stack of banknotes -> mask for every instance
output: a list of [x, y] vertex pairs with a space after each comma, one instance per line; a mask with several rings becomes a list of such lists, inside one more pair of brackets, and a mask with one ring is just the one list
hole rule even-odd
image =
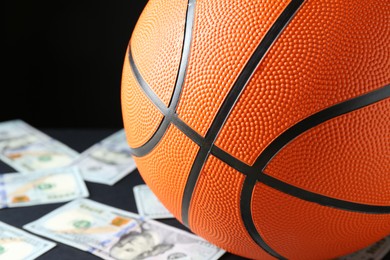
[[[138, 214], [126, 211], [88, 199], [89, 192], [85, 181], [114, 186], [117, 182], [136, 169], [136, 165], [130, 154], [123, 128], [80, 153], [21, 120], [0, 122], [0, 160], [14, 168], [14, 172], [0, 173], [0, 209], [57, 203], [64, 203], [58, 208], [34, 221], [24, 225], [22, 230], [0, 221], [0, 260], [33, 260], [54, 248], [60, 243], [88, 252], [102, 259], [116, 259], [120, 260], [137, 259], [150, 259], [215, 260], [220, 258], [225, 254], [224, 250], [189, 232], [161, 223], [159, 219], [174, 218], [145, 184], [134, 186], [133, 191]], [[365, 249], [339, 259], [343, 260], [380, 260], [390, 251], [390, 236]]]

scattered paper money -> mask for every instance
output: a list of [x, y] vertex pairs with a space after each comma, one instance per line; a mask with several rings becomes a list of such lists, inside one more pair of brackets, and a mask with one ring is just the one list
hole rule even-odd
[[96, 255], [104, 259], [116, 259], [120, 260], [137, 259], [175, 259], [212, 260], [220, 258], [225, 252], [225, 251], [209, 243], [203, 239], [187, 232], [169, 226], [151, 219], [146, 220], [142, 217], [136, 214], [118, 209], [87, 199], [79, 199], [66, 204], [39, 219], [24, 226], [24, 228], [32, 232], [52, 239]]
[[63, 167], [72, 163], [79, 154], [64, 144], [50, 137], [29, 125], [21, 120], [13, 120], [0, 123], [0, 159], [18, 171], [28, 172], [52, 168]]
[[382, 260], [390, 251], [390, 236], [385, 238], [384, 238], [370, 246], [355, 253], [340, 258], [337, 260]]
[[174, 217], [165, 207], [160, 201], [146, 184], [141, 185], [133, 186], [133, 190], [136, 204], [138, 210], [138, 214], [145, 217], [153, 219], [157, 219], [174, 218]]
[[75, 161], [74, 165], [78, 167], [84, 179], [88, 181], [110, 185], [114, 184], [137, 168], [130, 154], [130, 149], [126, 140], [125, 132], [123, 129], [106, 138], [100, 142], [94, 145], [82, 153], [79, 159]]
[[20, 207], [44, 204], [64, 202], [83, 197], [88, 197], [89, 195], [87, 188], [84, 181], [76, 168], [69, 167], [28, 173], [12, 173], [0, 175], [0, 208], [9, 207]]
[[17, 228], [11, 226], [0, 221], [0, 260], [32, 260], [43, 254], [53, 248], [56, 244], [54, 243], [35, 236]]

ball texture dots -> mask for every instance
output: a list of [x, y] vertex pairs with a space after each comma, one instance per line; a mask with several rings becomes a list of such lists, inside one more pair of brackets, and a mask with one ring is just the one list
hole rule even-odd
[[251, 0], [229, 1], [205, 0], [150, 0], [143, 11], [132, 34], [124, 59], [121, 88], [122, 115], [128, 143], [142, 178], [171, 213], [194, 233], [229, 252], [251, 259], [333, 259], [362, 249], [390, 234], [390, 1], [376, 0]]

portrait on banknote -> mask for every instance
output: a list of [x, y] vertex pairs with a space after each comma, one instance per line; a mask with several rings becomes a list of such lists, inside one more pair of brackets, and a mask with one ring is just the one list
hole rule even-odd
[[174, 259], [215, 260], [219, 258], [225, 251], [213, 245], [201, 238], [183, 230], [175, 228], [154, 220], [142, 217], [134, 213], [128, 212], [118, 209], [87, 199], [79, 199], [60, 207], [43, 217], [24, 226], [29, 231], [49, 238], [91, 253], [107, 260], [142, 259]]
[[192, 250], [197, 247], [197, 241], [190, 237], [184, 237], [171, 231], [146, 222], [140, 222], [138, 231], [132, 231], [122, 236], [110, 249], [109, 253], [112, 258], [120, 260], [131, 259], [135, 259], [140, 260], [158, 256], [164, 259], [176, 259], [190, 257], [188, 248], [192, 248]]

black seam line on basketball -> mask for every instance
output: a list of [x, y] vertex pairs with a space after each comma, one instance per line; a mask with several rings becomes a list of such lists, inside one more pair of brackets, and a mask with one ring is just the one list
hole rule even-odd
[[[262, 183], [279, 191], [300, 199], [316, 203], [321, 205], [340, 209], [369, 214], [386, 214], [390, 213], [390, 206], [383, 206], [355, 203], [318, 194], [302, 189], [286, 183], [271, 176], [267, 175], [263, 172], [265, 168], [255, 164], [251, 166], [243, 162], [216, 146], [212, 146], [211, 154], [238, 171], [246, 175], [258, 175], [257, 180]], [[390, 85], [350, 100], [343, 102], [314, 114], [306, 119], [302, 120], [299, 124], [316, 117], [320, 116], [324, 122], [346, 113], [351, 112], [383, 100], [390, 96]], [[333, 111], [331, 118], [328, 116], [324, 116], [324, 112], [328, 111]], [[337, 113], [335, 114], [334, 106], [336, 107]], [[313, 127], [319, 124], [316, 119], [316, 123]], [[349, 110], [347, 111], [344, 107], [345, 107]]]
[[[248, 219], [252, 220], [251, 207], [250, 198], [248, 204], [247, 199], [249, 198], [242, 198], [241, 196], [240, 204], [242, 220], [244, 221], [244, 224], [250, 235], [255, 242], [264, 250], [269, 254], [275, 257], [275, 258], [284, 260], [287, 259], [279, 254], [266, 243], [261, 236], [257, 230], [257, 229], [253, 221], [245, 221]], [[253, 187], [256, 182], [256, 178], [254, 176], [256, 175], [250, 175], [245, 178], [242, 189], [242, 191], [250, 190], [253, 191]]]
[[223, 150], [214, 144], [211, 149], [211, 154], [219, 159], [228, 165], [232, 168], [240, 172], [245, 175], [249, 175], [253, 170], [252, 166], [249, 165], [245, 163], [228, 153]]
[[315, 193], [302, 189], [279, 180], [266, 174], [262, 174], [258, 179], [258, 181], [266, 185], [284, 193], [303, 200], [315, 203], [320, 205], [329, 207], [337, 209], [368, 214], [390, 214], [390, 206], [381, 206], [365, 204], [351, 202], [337, 199]]
[[149, 140], [139, 147], [130, 149], [130, 153], [135, 156], [140, 157], [144, 156], [151, 152], [160, 141], [167, 131], [168, 127], [172, 123], [199, 145], [203, 141], [201, 136], [179, 119], [174, 113], [178, 103], [187, 70], [190, 47], [192, 39], [192, 34], [194, 15], [195, 0], [189, 0], [186, 15], [186, 21], [184, 31], [183, 44], [178, 73], [176, 79], [174, 91], [168, 107], [164, 104], [143, 78], [134, 61], [130, 45], [129, 48], [129, 62], [133, 73], [141, 88], [150, 101], [153, 103], [164, 116], [156, 131]]
[[284, 147], [298, 136], [312, 128], [327, 121], [347, 113], [352, 112], [365, 107], [384, 100], [390, 97], [390, 84], [381, 88], [352, 99], [345, 101], [323, 110], [310, 116], [291, 127], [271, 143], [263, 152], [259, 157], [253, 166], [259, 172], [264, 172], [258, 176], [258, 181], [259, 181], [282, 192], [307, 201], [315, 202], [322, 205], [340, 209], [369, 214], [390, 214], [390, 206], [386, 206], [370, 205], [350, 202], [343, 200], [336, 199], [307, 191], [283, 182], [264, 173], [265, 168], [275, 155]]
[[170, 123], [165, 115], [169, 112], [162, 101], [158, 97], [154, 92], [148, 85], [141, 75], [139, 71], [134, 62], [131, 50], [129, 46], [129, 61], [131, 70], [136, 80], [144, 93], [164, 116], [159, 125], [157, 129], [145, 144], [139, 147], [134, 148], [130, 148], [130, 154], [134, 156], [141, 157], [147, 154], [158, 144], [162, 137], [165, 133]]
[[388, 85], [360, 96], [340, 103], [325, 109], [306, 118], [291, 127], [279, 136], [269, 145], [263, 151], [254, 164], [254, 167], [263, 171], [275, 155], [286, 145], [301, 134], [318, 125], [336, 117], [353, 111], [364, 107], [385, 99], [390, 97], [390, 85]]
[[[258, 231], [254, 223], [252, 214], [251, 205], [251, 200], [252, 196], [253, 188], [256, 182], [256, 174], [250, 174], [246, 176], [242, 189], [241, 194], [240, 207], [241, 215], [244, 225], [252, 239], [264, 250], [269, 254], [279, 259], [288, 259], [278, 253], [266, 243]], [[280, 34], [293, 18], [303, 4], [305, 0], [300, 0], [296, 1], [292, 0], [287, 7], [279, 17], [278, 19], [279, 21], [278, 25], [281, 27], [279, 34]]]
[[173, 124], [190, 139], [199, 146], [204, 146], [205, 144], [205, 138], [203, 137], [189, 126], [181, 120], [179, 119], [177, 114], [173, 114], [171, 119]]
[[[255, 241], [262, 242], [261, 237], [255, 226], [252, 214], [251, 203], [255, 184], [259, 181], [270, 187], [299, 198], [319, 203], [328, 204], [327, 206], [338, 207], [342, 207], [346, 209], [352, 209], [356, 210], [357, 204], [342, 202], [343, 205], [339, 205], [341, 202], [330, 198], [321, 197], [317, 194], [304, 192], [296, 187], [291, 186], [275, 179], [270, 176], [264, 174], [263, 171], [271, 159], [288, 143], [300, 134], [317, 125], [330, 119], [366, 106], [385, 99], [390, 96], [390, 85], [387, 86], [356, 98], [344, 102], [323, 110], [303, 120], [288, 130], [283, 134], [274, 140], [262, 153], [254, 164], [252, 168], [259, 170], [250, 172], [246, 177], [241, 194], [241, 199], [240, 203], [242, 218], [246, 227]], [[372, 211], [379, 211], [379, 213], [383, 213], [389, 209], [385, 206], [379, 210], [379, 206], [364, 205], [360, 204], [358, 208], [366, 213]]]
[[190, 49], [192, 40], [192, 36], [194, 20], [195, 14], [194, 16], [196, 0], [189, 0], [187, 9], [186, 18], [185, 29], [182, 47], [182, 51], [178, 74], [176, 79], [175, 88], [169, 106], [175, 112], [180, 98], [182, 87], [183, 87], [187, 71], [189, 57], [190, 53]]
[[[248, 82], [268, 51], [284, 29], [304, 1], [305, 0], [292, 0], [268, 31], [246, 64], [221, 106], [205, 137], [205, 145], [198, 152], [188, 177], [183, 196], [182, 203], [182, 222], [187, 226], [189, 226], [189, 211], [192, 195], [199, 177], [200, 172], [209, 156], [213, 144], [230, 113]], [[253, 233], [258, 233], [247, 230], [256, 243], [270, 254], [275, 257], [283, 259], [283, 257], [270, 248], [259, 236], [255, 237]]]
[[131, 69], [136, 80], [144, 93], [163, 115], [165, 115], [169, 113], [169, 111], [167, 107], [166, 107], [164, 103], [151, 88], [148, 84], [144, 79], [138, 69], [136, 65], [133, 57], [131, 48], [129, 46], [129, 61]]
[[284, 182], [264, 173], [259, 169], [251, 166], [243, 162], [216, 146], [213, 146], [210, 153], [231, 167], [247, 176], [252, 175], [254, 176], [259, 175], [256, 180], [281, 192], [303, 200], [316, 203], [320, 205], [339, 209], [368, 214], [390, 214], [390, 206], [382, 206], [358, 203], [338, 199], [308, 191]]
[[[269, 246], [264, 240], [257, 230], [252, 217], [251, 204], [251, 196], [246, 196], [249, 195], [248, 188], [251, 188], [251, 193], [252, 193], [254, 185], [256, 182], [256, 174], [251, 174], [246, 176], [242, 189], [240, 203], [241, 218], [248, 233], [255, 242], [265, 251], [272, 256], [279, 259], [286, 259], [286, 258]], [[272, 42], [274, 42], [290, 22], [303, 4], [305, 0], [292, 0], [285, 9], [274, 24], [270, 31], [267, 33], [266, 38], [270, 32], [276, 34], [276, 35]], [[270, 45], [268, 48], [272, 47]]]

